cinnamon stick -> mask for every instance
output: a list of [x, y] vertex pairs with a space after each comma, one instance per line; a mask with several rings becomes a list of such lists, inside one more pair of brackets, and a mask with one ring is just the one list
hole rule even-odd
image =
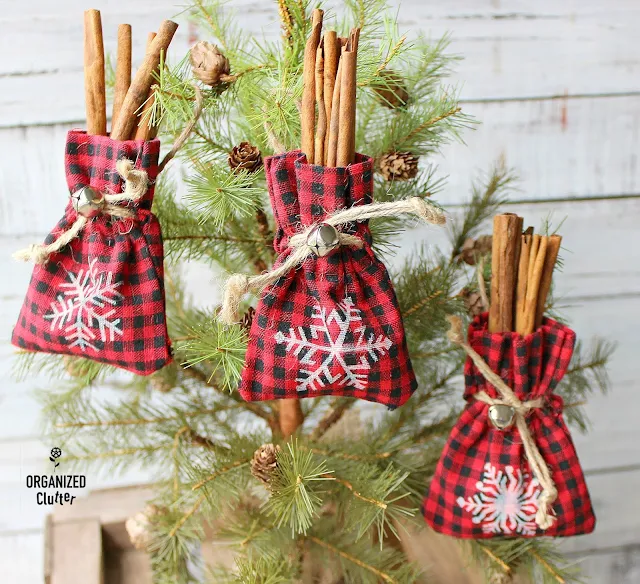
[[[353, 103], [353, 117], [352, 122], [353, 130], [351, 133], [351, 141], [350, 150], [352, 163], [355, 160], [355, 150], [356, 128], [356, 113], [357, 109], [356, 104], [356, 93], [355, 89], [356, 83], [357, 71], [354, 71], [354, 80]], [[360, 28], [355, 28], [351, 30], [350, 38], [352, 43], [352, 49], [356, 55], [355, 60], [357, 69], [357, 58], [360, 33]]]
[[493, 229], [492, 256], [491, 303], [489, 314], [489, 332], [496, 332], [513, 331], [514, 302], [517, 264], [516, 259], [521, 232], [521, 222], [515, 214], [502, 214], [494, 217]]
[[280, 429], [284, 438], [286, 439], [296, 432], [296, 430], [304, 423], [304, 417], [299, 399], [291, 398], [293, 399], [284, 399], [280, 400], [279, 409], [279, 417]]
[[317, 49], [315, 67], [315, 94], [318, 111], [317, 127], [315, 133], [314, 156], [314, 163], [318, 165], [324, 165], [325, 154], [324, 149], [327, 126], [327, 122], [324, 98], [324, 66], [323, 45], [321, 42]]
[[[150, 89], [142, 111], [139, 117], [139, 121], [137, 127], [134, 128], [133, 136], [130, 138], [137, 140], [149, 140], [155, 138], [158, 130], [157, 126], [152, 126], [150, 116], [155, 101], [154, 97], [153, 84]], [[146, 52], [149, 52], [151, 44], [157, 35], [155, 32], [150, 32], [147, 37]]]
[[115, 77], [113, 106], [112, 111], [112, 124], [117, 118], [131, 82], [132, 44], [132, 29], [130, 24], [120, 24], [118, 27], [117, 40], [117, 51]]
[[336, 85], [336, 80], [341, 48], [340, 44], [336, 31], [327, 31], [324, 36], [324, 89], [323, 87], [325, 115], [327, 126], [327, 130], [325, 135], [324, 156], [324, 164], [328, 165], [327, 159], [328, 155], [330, 134], [329, 130], [332, 113], [332, 106], [334, 89]]
[[561, 235], [552, 235], [548, 237], [545, 259], [542, 276], [538, 293], [534, 330], [541, 326], [547, 299], [551, 286], [553, 273], [559, 252], [562, 240]]
[[355, 106], [356, 84], [356, 62], [357, 54], [349, 44], [343, 49], [341, 60], [341, 80], [339, 114], [339, 130], [336, 165], [339, 167], [345, 167], [352, 163], [354, 158], [353, 145], [355, 141]]
[[534, 330], [538, 300], [538, 294], [544, 268], [547, 244], [548, 238], [536, 234], [532, 236], [532, 243], [530, 251], [527, 278], [526, 294], [524, 303], [521, 329], [520, 334], [525, 335], [531, 334]]
[[523, 335], [526, 328], [525, 319], [525, 304], [527, 288], [530, 255], [533, 239], [533, 234], [529, 232], [525, 232], [521, 237], [521, 249], [517, 279], [516, 298], [515, 321], [515, 331]]
[[314, 9], [312, 19], [312, 31], [306, 43], [304, 54], [303, 77], [303, 91], [301, 107], [301, 147], [302, 151], [306, 156], [308, 162], [314, 162], [314, 142], [315, 108], [316, 103], [315, 92], [316, 81], [315, 64], [316, 54], [320, 39], [322, 25], [323, 11], [319, 9]]
[[340, 123], [339, 119], [340, 115], [341, 89], [342, 67], [342, 60], [340, 60], [338, 66], [332, 99], [331, 116], [329, 123], [329, 134], [326, 158], [326, 166], [331, 167], [336, 167]]
[[85, 96], [87, 123], [87, 134], [92, 135], [107, 135], [105, 78], [103, 37], [100, 11], [93, 9], [84, 12], [84, 64]]
[[136, 113], [147, 98], [150, 88], [153, 82], [153, 73], [158, 66], [162, 53], [166, 54], [167, 49], [178, 27], [175, 22], [167, 20], [160, 25], [158, 32], [132, 82], [121, 108], [120, 114], [112, 126], [112, 138], [116, 140], [125, 140], [129, 138], [136, 124]]

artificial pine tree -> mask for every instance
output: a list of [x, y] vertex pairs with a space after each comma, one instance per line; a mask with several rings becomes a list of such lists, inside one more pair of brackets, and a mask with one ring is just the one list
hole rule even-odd
[[[175, 363], [147, 378], [117, 375], [112, 367], [73, 358], [73, 373], [68, 358], [29, 355], [23, 358], [24, 372], [45, 362], [52, 377], [63, 379], [42, 395], [51, 438], [83, 466], [100, 466], [112, 472], [144, 467], [154, 474], [157, 495], [148, 517], [136, 521], [147, 533], [135, 536], [151, 553], [155, 581], [187, 583], [200, 579], [198, 546], [208, 525], [237, 551], [236, 569], [217, 568], [207, 581], [255, 583], [300, 582], [310, 568], [329, 582], [420, 582], [419, 570], [407, 561], [396, 537], [403, 523], [423, 524], [420, 505], [444, 443], [462, 405], [460, 376], [466, 354], [446, 340], [447, 315], [478, 313], [478, 266], [488, 282], [490, 245], [475, 245], [484, 223], [505, 201], [514, 176], [499, 165], [473, 187], [467, 206], [450, 211], [448, 247], [439, 250], [418, 246], [393, 276], [419, 387], [406, 405], [392, 412], [378, 406], [359, 407], [361, 402], [343, 396], [255, 403], [243, 401], [237, 391], [256, 297], [245, 298], [239, 325], [224, 325], [217, 319], [220, 283], [228, 273], [259, 274], [273, 265], [275, 223], [269, 211], [262, 160], [267, 156], [299, 147], [303, 52], [311, 28], [308, 0], [278, 0], [283, 39], [277, 44], [246, 37], [223, 2], [196, 0], [187, 14], [200, 25], [202, 39], [177, 67], [160, 67], [149, 120], [172, 140], [191, 119], [196, 83], [205, 95], [203, 114], [180, 154], [182, 177], [160, 177], [153, 209], [161, 221], [167, 257], [167, 310]], [[361, 27], [358, 72], [357, 150], [375, 158], [374, 200], [394, 201], [411, 196], [436, 198], [442, 181], [430, 156], [472, 124], [445, 80], [455, 59], [446, 54], [447, 42], [401, 36], [384, 0], [349, 0], [334, 26], [344, 34], [354, 25]], [[509, 581], [514, 574], [530, 573], [543, 582], [574, 582], [577, 575], [548, 540], [507, 538], [464, 543], [493, 582]], [[557, 393], [565, 397], [567, 419], [582, 428], [586, 425], [580, 405], [593, 389], [606, 389], [607, 344], [596, 343], [590, 351], [578, 349]], [[377, 253], [389, 263], [408, 223], [395, 216], [370, 223]], [[191, 261], [211, 269], [211, 305], [202, 308], [191, 301], [188, 280], [181, 277], [181, 264]], [[122, 390], [115, 399], [105, 397], [101, 388], [109, 384]], [[175, 195], [178, 179], [185, 183], [186, 196], [179, 200]]]

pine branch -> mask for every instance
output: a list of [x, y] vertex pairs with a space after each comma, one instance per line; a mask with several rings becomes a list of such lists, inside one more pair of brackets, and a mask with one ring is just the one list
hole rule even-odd
[[404, 149], [406, 145], [410, 144], [427, 129], [444, 120], [461, 112], [461, 108], [457, 106], [451, 108], [447, 111], [432, 118], [427, 120], [416, 127], [404, 137], [400, 137], [397, 141], [399, 149]]
[[542, 557], [538, 554], [536, 550], [531, 550], [531, 554], [535, 559], [543, 568], [546, 572], [552, 576], [558, 584], [566, 584], [566, 580], [560, 575], [559, 571]]
[[173, 538], [177, 533], [193, 515], [197, 512], [204, 501], [205, 501], [206, 497], [205, 495], [201, 495], [191, 507], [187, 511], [174, 526], [169, 533], [169, 538]]
[[199, 416], [205, 416], [223, 411], [244, 407], [244, 404], [235, 404], [233, 405], [221, 405], [214, 408], [209, 408], [187, 412], [182, 412], [174, 416], [150, 418], [117, 419], [109, 420], [96, 420], [84, 422], [74, 422], [58, 423], [54, 426], [59, 429], [117, 426], [155, 424]]
[[313, 536], [307, 536], [306, 538], [310, 541], [327, 549], [333, 553], [362, 568], [370, 572], [378, 578], [390, 584], [399, 584], [399, 581], [393, 579], [390, 575], [363, 561], [356, 557], [317, 537]]
[[[245, 402], [240, 397], [233, 393], [227, 394], [230, 398], [242, 405], [246, 409], [255, 415], [267, 421], [271, 427], [273, 420], [273, 416], [256, 404]], [[218, 387], [211, 383], [211, 379], [206, 374], [194, 367], [184, 365], [182, 366], [184, 374], [195, 379], [208, 386], [220, 391]]]
[[252, 461], [249, 459], [247, 460], [242, 460], [236, 461], [230, 465], [226, 467], [222, 468], [218, 470], [199, 482], [195, 484], [191, 489], [195, 491], [200, 489], [210, 482], [229, 472], [233, 471], [244, 466], [246, 466]]
[[468, 238], [475, 237], [484, 223], [497, 212], [498, 208], [505, 202], [507, 193], [513, 188], [516, 178], [512, 170], [506, 168], [502, 160], [493, 167], [485, 181], [477, 181], [473, 183], [471, 200], [465, 206], [462, 218], [454, 218], [449, 224], [452, 251], [450, 256], [453, 260], [460, 254], [464, 243]]
[[242, 238], [219, 235], [203, 235], [189, 234], [191, 235], [173, 236], [165, 237], [164, 241], [194, 240], [214, 240], [235, 243], [256, 243], [260, 244], [264, 242], [257, 238]]

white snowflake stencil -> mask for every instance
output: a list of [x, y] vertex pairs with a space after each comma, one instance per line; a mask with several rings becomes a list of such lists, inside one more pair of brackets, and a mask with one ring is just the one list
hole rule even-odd
[[377, 362], [379, 357], [385, 355], [393, 344], [388, 337], [367, 331], [360, 315], [360, 310], [356, 308], [352, 299], [347, 296], [336, 308], [328, 312], [326, 307], [315, 305], [311, 317], [314, 323], [306, 327], [290, 328], [286, 335], [280, 331], [276, 333], [275, 340], [280, 344], [286, 344], [286, 351], [291, 352], [299, 358], [301, 364], [309, 367], [301, 370], [297, 381], [297, 392], [318, 390], [328, 384], [350, 385], [356, 389], [363, 389], [367, 386], [368, 373], [372, 362]]
[[121, 318], [113, 318], [117, 311], [116, 305], [123, 296], [117, 289], [123, 282], [113, 282], [113, 272], [99, 272], [96, 266], [97, 259], [90, 261], [89, 270], [80, 270], [77, 275], [68, 272], [69, 282], [61, 283], [60, 288], [66, 289], [63, 294], [59, 294], [56, 301], [51, 302], [50, 313], [43, 317], [51, 322], [51, 330], [64, 330], [65, 338], [71, 342], [71, 347], [78, 346], [84, 351], [88, 348], [98, 351], [95, 342], [97, 337], [96, 328], [103, 343], [108, 339], [113, 342], [115, 334], [122, 335]]
[[462, 497], [458, 497], [457, 502], [460, 507], [473, 514], [473, 523], [482, 525], [483, 533], [535, 535], [537, 528], [535, 517], [538, 507], [538, 500], [540, 493], [540, 488], [538, 480], [534, 478], [527, 482], [530, 477], [519, 469], [515, 472], [512, 466], [506, 466], [504, 471], [499, 471], [488, 462], [484, 468], [484, 473], [481, 481], [475, 484], [480, 492], [466, 500]]

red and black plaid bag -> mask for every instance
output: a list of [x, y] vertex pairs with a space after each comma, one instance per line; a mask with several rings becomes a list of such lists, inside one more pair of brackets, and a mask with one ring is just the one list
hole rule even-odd
[[575, 342], [575, 332], [548, 317], [537, 331], [524, 337], [516, 332], [489, 333], [486, 313], [475, 318], [469, 327], [468, 343], [504, 381], [522, 402], [543, 397], [543, 407], [529, 410], [526, 423], [541, 455], [548, 466], [558, 494], [552, 507], [555, 520], [549, 529], [541, 530], [535, 522], [541, 488], [529, 465], [517, 426], [502, 430], [493, 426], [488, 418], [489, 405], [474, 398], [481, 390], [494, 399], [500, 397], [495, 388], [487, 382], [469, 357], [465, 366], [465, 399], [469, 402], [452, 431], [443, 451], [423, 505], [423, 513], [427, 522], [438, 532], [461, 538], [489, 538], [503, 535], [523, 537], [542, 536], [569, 536], [588, 533], [594, 530], [595, 518], [587, 488], [574, 446], [562, 415], [563, 399], [553, 392], [568, 368]]
[[[371, 234], [366, 221], [346, 225], [342, 231], [363, 239], [364, 246], [360, 249], [342, 245], [323, 257], [312, 256], [263, 292], [253, 318], [245, 364], [239, 389], [242, 396], [251, 401], [329, 395], [357, 397], [395, 407], [402, 405], [417, 387], [408, 353], [402, 320], [394, 290], [385, 266], [376, 258], [371, 248]], [[333, 168], [308, 164], [304, 156], [296, 151], [265, 159], [265, 169], [271, 201], [278, 228], [274, 242], [278, 258], [275, 266], [281, 265], [293, 251], [288, 244], [289, 238], [306, 226], [317, 224], [336, 210], [372, 203], [372, 158], [357, 154], [355, 163], [344, 168]]]
[[[45, 263], [36, 265], [12, 339], [13, 344], [22, 349], [79, 356], [117, 366], [142, 375], [147, 375], [161, 368], [171, 360], [165, 313], [163, 258], [163, 246], [159, 222], [151, 212], [155, 181], [158, 171], [159, 141], [115, 141], [105, 136], [90, 136], [82, 131], [70, 131], [67, 138], [65, 157], [66, 179], [71, 194], [88, 185], [99, 193], [122, 193], [124, 182], [116, 169], [116, 162], [123, 158], [131, 160], [135, 168], [146, 172], [149, 180], [147, 192], [139, 201], [121, 204], [132, 211], [131, 218], [117, 218], [103, 213], [89, 220], [78, 236], [58, 252], [52, 253]], [[45, 241], [50, 244], [75, 223], [77, 215], [70, 199], [63, 217]]]

